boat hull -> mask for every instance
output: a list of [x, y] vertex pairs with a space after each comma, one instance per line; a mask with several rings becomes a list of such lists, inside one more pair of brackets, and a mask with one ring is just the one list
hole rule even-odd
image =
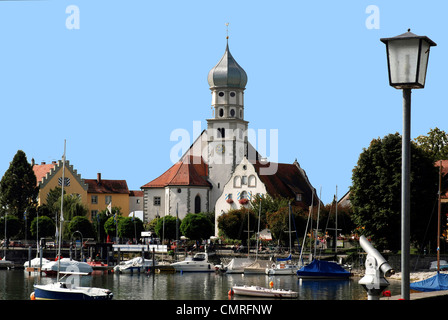
[[33, 298], [36, 300], [112, 300], [113, 296], [112, 292], [107, 289], [84, 287], [76, 287], [72, 288], [66, 287], [64, 283], [54, 283], [56, 284], [40, 285], [35, 285], [34, 288]]
[[319, 260], [314, 260], [312, 263], [296, 271], [296, 273], [299, 278], [306, 279], [336, 279], [340, 280], [345, 279], [349, 279], [352, 275], [350, 272], [344, 269], [336, 263], [327, 261]]
[[293, 291], [289, 290], [277, 289], [269, 289], [261, 287], [255, 286], [234, 286], [232, 289], [233, 293], [237, 295], [250, 296], [258, 297], [275, 298], [298, 298], [298, 292]]
[[178, 263], [174, 263], [170, 265], [178, 272], [214, 272], [215, 270], [214, 266], [209, 263], [204, 263], [198, 264], [187, 262], [182, 262]]

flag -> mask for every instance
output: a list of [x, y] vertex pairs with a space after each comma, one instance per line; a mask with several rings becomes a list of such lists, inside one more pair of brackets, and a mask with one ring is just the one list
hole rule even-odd
[[110, 215], [112, 212], [111, 202], [110, 202], [107, 207], [107, 209], [109, 212]]

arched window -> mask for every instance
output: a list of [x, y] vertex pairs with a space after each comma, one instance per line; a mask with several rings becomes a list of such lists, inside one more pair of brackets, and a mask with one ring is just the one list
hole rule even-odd
[[217, 129], [218, 131], [217, 137], [220, 138], [225, 138], [225, 128], [219, 128]]
[[199, 193], [197, 196], [196, 194], [195, 201], [195, 211], [193, 212], [197, 213], [200, 213], [201, 211], [201, 199]]
[[249, 187], [256, 187], [256, 177], [254, 175], [250, 175], [249, 178], [248, 183]]
[[241, 187], [241, 177], [239, 176], [235, 176], [234, 179], [234, 187]]

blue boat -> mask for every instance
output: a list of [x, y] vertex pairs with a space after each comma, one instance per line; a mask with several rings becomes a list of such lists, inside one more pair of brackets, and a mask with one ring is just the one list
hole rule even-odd
[[430, 278], [421, 281], [415, 282], [410, 284], [410, 289], [421, 292], [426, 292], [437, 291], [448, 290], [448, 275], [446, 274], [442, 274], [438, 272], [436, 275]]
[[346, 270], [336, 263], [322, 260], [314, 260], [308, 265], [303, 267], [296, 272], [298, 277], [304, 279], [348, 279], [352, 274]]

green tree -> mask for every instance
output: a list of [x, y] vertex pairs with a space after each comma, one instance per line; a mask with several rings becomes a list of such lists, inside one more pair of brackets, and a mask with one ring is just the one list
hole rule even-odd
[[181, 233], [188, 238], [194, 240], [202, 240], [210, 238], [214, 233], [214, 229], [213, 225], [210, 220], [205, 214], [201, 213], [188, 213], [182, 221], [180, 228]]
[[[80, 216], [86, 217], [88, 213], [88, 209], [85, 204], [82, 203], [81, 199], [78, 195], [74, 194], [67, 194], [69, 195], [64, 194], [63, 208], [64, 212], [64, 218], [67, 220], [71, 220], [75, 217]], [[57, 208], [59, 202], [59, 206], [58, 211], [60, 211], [60, 198], [59, 201], [54, 204]]]
[[[397, 250], [400, 248], [401, 230], [400, 226], [401, 216], [401, 136], [397, 133], [388, 135], [383, 138], [373, 139], [368, 149], [364, 149], [360, 156], [357, 164], [353, 170], [350, 200], [353, 207], [352, 217], [356, 225], [364, 230], [364, 235], [372, 237], [379, 249]], [[434, 219], [430, 219], [434, 203], [437, 198], [437, 185], [438, 179], [437, 170], [434, 166], [431, 158], [413, 143], [411, 143], [411, 174], [410, 178], [411, 186], [411, 240], [418, 246], [422, 246], [425, 240], [426, 231], [430, 223], [434, 226]]]
[[119, 237], [124, 238], [136, 239], [137, 242], [140, 237], [141, 233], [144, 229], [143, 227], [143, 223], [139, 218], [129, 217], [124, 217], [118, 221], [118, 233]]
[[83, 238], [95, 238], [96, 234], [93, 226], [89, 219], [83, 216], [76, 216], [68, 223], [67, 228], [67, 234], [71, 236], [75, 231], [79, 231], [82, 235]]
[[441, 130], [436, 127], [436, 128], [430, 130], [426, 136], [424, 135], [419, 136], [416, 138], [414, 140], [420, 148], [430, 156], [434, 162], [438, 160], [444, 160], [448, 159], [448, 135], [445, 131]]
[[[157, 223], [155, 227], [155, 231], [157, 235], [161, 240], [164, 235], [164, 239], [176, 239], [177, 227], [181, 225], [182, 221], [173, 216], [165, 216], [165, 217], [157, 219]], [[179, 227], [179, 237], [181, 236], [181, 232]], [[177, 224], [176, 222], [177, 219]]]
[[31, 164], [27, 160], [25, 153], [21, 150], [18, 150], [11, 163], [0, 182], [0, 209], [7, 210], [8, 213], [14, 215], [20, 219], [23, 219], [24, 212], [30, 207], [35, 206], [38, 193], [37, 181]]
[[273, 213], [278, 211], [282, 208], [288, 208], [289, 203], [290, 199], [285, 198], [281, 197], [274, 197], [274, 198], [269, 195], [262, 195], [258, 194], [252, 199], [251, 203], [253, 211], [256, 215], [257, 219], [260, 214], [260, 225], [264, 227], [267, 223], [267, 213]]
[[[121, 208], [119, 207], [112, 207], [112, 214], [107, 214], [108, 218], [105, 222], [104, 225], [104, 229], [107, 235], [111, 237], [116, 237], [117, 233], [117, 226], [122, 218]], [[108, 213], [107, 209], [104, 211]]]
[[248, 227], [252, 236], [257, 231], [258, 221], [258, 216], [253, 211], [243, 207], [239, 209], [230, 210], [226, 213], [222, 214], [218, 219], [218, 227], [221, 233], [226, 237], [230, 239], [238, 240], [247, 241], [248, 235]]
[[31, 235], [35, 237], [35, 236], [39, 236], [39, 238], [46, 237], [53, 237], [55, 234], [55, 225], [54, 221], [50, 218], [46, 216], [40, 216], [35, 218], [34, 218], [31, 223]]
[[[22, 229], [22, 224], [19, 218], [16, 217], [8, 214], [6, 220], [7, 227], [6, 230], [6, 237], [9, 239], [14, 238], [18, 235], [19, 235]], [[1, 238], [5, 238], [5, 217], [2, 217], [0, 221], [0, 234]]]

